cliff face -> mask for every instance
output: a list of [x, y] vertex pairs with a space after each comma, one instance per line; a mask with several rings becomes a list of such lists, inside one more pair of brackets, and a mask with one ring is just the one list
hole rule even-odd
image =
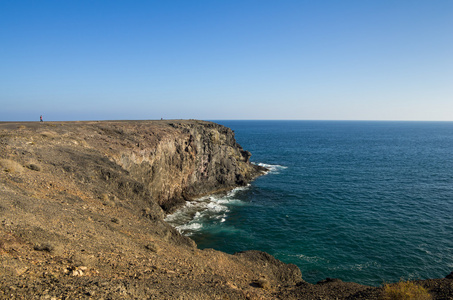
[[[211, 193], [227, 190], [239, 185], [244, 185], [262, 172], [262, 168], [249, 163], [250, 152], [245, 151], [235, 142], [234, 134], [230, 129], [214, 123], [199, 121], [125, 121], [121, 122], [42, 123], [3, 124], [0, 146], [3, 182], [41, 197], [85, 199], [98, 199], [103, 205], [126, 207], [144, 214], [150, 219], [161, 223], [161, 227], [171, 231], [163, 220], [165, 213], [175, 209], [189, 199]], [[191, 244], [191, 240], [172, 232], [173, 238]]]
[[260, 168], [249, 163], [250, 154], [237, 145], [232, 130], [213, 123], [197, 121], [125, 121], [121, 122], [14, 123], [0, 123], [0, 298], [20, 298], [32, 294], [36, 298], [152, 298], [167, 299], [182, 298], [191, 299], [230, 298], [234, 299], [257, 298], [270, 298], [279, 286], [294, 285], [302, 280], [300, 271], [295, 265], [288, 265], [260, 252], [247, 252], [233, 256], [212, 250], [199, 250], [191, 239], [181, 235], [164, 221], [165, 212], [173, 209], [188, 199], [246, 184], [261, 172]]
[[[169, 122], [169, 128], [159, 133], [147, 130], [145, 126], [138, 125], [131, 129], [134, 133], [133, 137], [123, 131], [110, 132], [109, 141], [111, 152], [109, 156], [113, 158], [115, 162], [129, 172], [132, 177], [143, 184], [149, 190], [153, 197], [164, 210], [169, 211], [181, 204], [186, 200], [212, 193], [230, 189], [236, 186], [244, 185], [258, 175], [262, 170], [258, 167], [249, 163], [250, 152], [245, 151], [235, 142], [234, 134], [230, 129], [217, 124], [197, 121], [189, 122]], [[112, 148], [112, 140], [122, 140], [121, 147]], [[124, 148], [123, 143], [133, 146]]]

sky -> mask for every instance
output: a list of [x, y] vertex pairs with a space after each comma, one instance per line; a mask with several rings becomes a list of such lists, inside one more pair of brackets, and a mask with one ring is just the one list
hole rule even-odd
[[300, 0], [295, 1], [281, 0], [233, 0], [87, 1], [83, 0], [49, 1], [0, 0], [0, 121], [37, 121], [42, 114], [45, 121], [137, 119], [201, 119], [210, 120], [235, 119], [353, 120], [406, 120], [453, 121], [453, 1], [385, 0], [330, 1]]

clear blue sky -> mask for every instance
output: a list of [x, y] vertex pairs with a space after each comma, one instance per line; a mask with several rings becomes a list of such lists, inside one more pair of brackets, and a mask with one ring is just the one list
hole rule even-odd
[[267, 0], [247, 1], [226, 0], [160, 1], [38, 1], [0, 0], [0, 121], [21, 120], [38, 120], [41, 114], [48, 120], [156, 119], [164, 118], [229, 119], [306, 119], [339, 120], [453, 120], [453, 0], [427, 1], [409, 0], [305, 1]]

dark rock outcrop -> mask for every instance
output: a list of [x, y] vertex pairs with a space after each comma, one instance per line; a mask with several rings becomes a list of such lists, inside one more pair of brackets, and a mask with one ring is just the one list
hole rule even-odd
[[[146, 128], [146, 124], [136, 123], [134, 127], [115, 131], [103, 129], [104, 132], [108, 132], [107, 142], [109, 143], [109, 158], [114, 159], [115, 163], [128, 172], [128, 176], [143, 184], [153, 197], [156, 202], [167, 212], [171, 212], [186, 200], [212, 193], [228, 190], [234, 187], [246, 184], [261, 173], [264, 169], [249, 163], [250, 153], [236, 143], [233, 131], [223, 126], [213, 123], [198, 121], [173, 121], [168, 123], [168, 127], [157, 133]], [[121, 141], [120, 145], [115, 145], [115, 141]], [[129, 144], [133, 147], [123, 147]]]

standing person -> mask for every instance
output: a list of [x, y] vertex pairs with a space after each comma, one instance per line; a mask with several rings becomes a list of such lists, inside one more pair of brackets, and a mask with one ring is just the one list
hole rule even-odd
[[43, 122], [43, 118], [41, 114], [40, 118], [40, 122]]

